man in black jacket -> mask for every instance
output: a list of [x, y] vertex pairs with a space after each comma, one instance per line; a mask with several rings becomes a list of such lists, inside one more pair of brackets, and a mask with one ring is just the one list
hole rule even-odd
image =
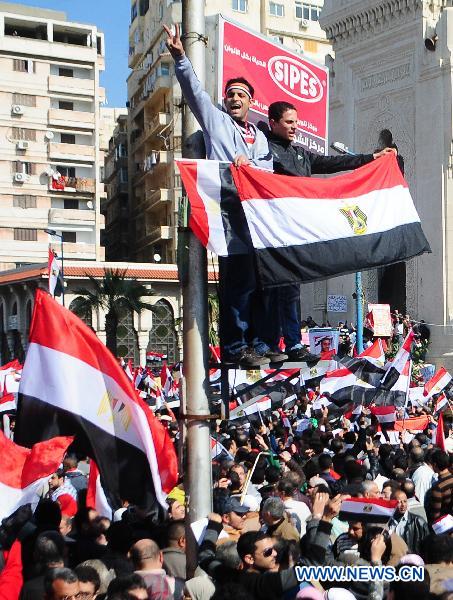
[[389, 525], [389, 529], [397, 533], [407, 544], [409, 553], [421, 554], [421, 544], [425, 537], [429, 535], [430, 531], [427, 523], [423, 518], [408, 511], [407, 497], [404, 491], [398, 490], [392, 494], [392, 499], [397, 500], [398, 504], [393, 517]]
[[[297, 128], [297, 111], [294, 105], [284, 101], [271, 103], [268, 113], [270, 132], [268, 139], [269, 147], [273, 157], [274, 172], [283, 175], [308, 177], [314, 174], [325, 174], [351, 170], [366, 164], [390, 152], [397, 152], [392, 148], [387, 148], [373, 154], [365, 154], [333, 156], [323, 156], [311, 153], [300, 146], [294, 145]], [[263, 333], [266, 342], [274, 351], [282, 332], [285, 343], [285, 351], [290, 361], [310, 361], [314, 357], [301, 345], [300, 294], [300, 287], [297, 283], [280, 288], [266, 291], [264, 301], [265, 305], [264, 310], [269, 316], [278, 315], [271, 326], [268, 319], [264, 320], [269, 328], [268, 337]]]

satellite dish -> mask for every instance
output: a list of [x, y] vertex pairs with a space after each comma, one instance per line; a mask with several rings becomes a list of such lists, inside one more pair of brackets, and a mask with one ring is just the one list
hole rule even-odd
[[49, 141], [54, 139], [54, 133], [51, 131], [47, 131], [44, 136], [46, 140], [50, 140]]
[[86, 204], [88, 209], [92, 209], [93, 207], [94, 206], [92, 201], [90, 200], [88, 200]]

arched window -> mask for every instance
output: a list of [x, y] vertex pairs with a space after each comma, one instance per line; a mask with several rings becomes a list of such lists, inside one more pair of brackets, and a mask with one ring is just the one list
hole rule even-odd
[[153, 312], [153, 326], [149, 335], [149, 340], [148, 351], [157, 352], [163, 354], [167, 354], [169, 362], [178, 362], [179, 356], [173, 311], [171, 305], [165, 300], [161, 299], [154, 305], [155, 309]]
[[70, 303], [69, 308], [72, 312], [78, 316], [85, 324], [92, 328], [92, 311], [90, 307], [85, 306], [84, 299], [83, 297], [77, 297]]
[[120, 318], [117, 330], [117, 353], [119, 357], [123, 357], [126, 361], [130, 358], [135, 366], [140, 363], [140, 356], [136, 331], [134, 330], [133, 313], [131, 312], [127, 312]]

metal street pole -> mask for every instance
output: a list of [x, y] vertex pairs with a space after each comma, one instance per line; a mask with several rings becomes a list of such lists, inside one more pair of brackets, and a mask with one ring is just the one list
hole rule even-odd
[[[188, 499], [188, 515], [186, 520], [187, 558], [187, 567], [188, 575], [194, 571], [197, 561], [197, 547], [195, 539], [189, 530], [190, 524], [206, 516], [212, 509], [212, 479], [211, 466], [209, 405], [207, 384], [208, 358], [207, 252], [191, 231], [186, 230], [184, 240], [185, 265], [182, 270], [184, 375], [186, 396], [185, 411], [187, 417], [187, 468], [185, 472], [185, 488]], [[204, 0], [182, 0], [182, 29], [185, 51], [195, 71], [203, 86], [205, 77], [205, 31]], [[192, 158], [197, 157], [204, 158], [205, 154], [197, 140], [200, 140], [200, 128], [194, 116], [185, 105], [182, 122], [183, 132], [183, 156]]]
[[355, 275], [356, 291], [356, 311], [357, 323], [356, 340], [356, 344], [357, 352], [359, 353], [363, 352], [363, 307], [362, 298], [363, 294], [362, 281], [362, 273], [358, 271]]

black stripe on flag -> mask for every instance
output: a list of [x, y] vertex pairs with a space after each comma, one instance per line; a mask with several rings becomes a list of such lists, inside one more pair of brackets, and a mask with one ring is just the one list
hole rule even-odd
[[396, 227], [388, 231], [365, 235], [295, 246], [273, 248], [255, 249], [255, 255], [261, 283], [264, 287], [272, 287], [287, 284], [314, 281], [355, 272], [359, 269], [364, 270], [395, 263], [431, 251], [420, 224], [415, 222]]

